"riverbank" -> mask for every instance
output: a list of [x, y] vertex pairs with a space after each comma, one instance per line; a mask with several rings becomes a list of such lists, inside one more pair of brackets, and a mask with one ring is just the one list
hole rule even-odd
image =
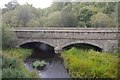
[[[3, 74], [2, 75], [3, 78], [115, 78], [117, 77], [117, 73], [118, 69], [117, 70], [118, 64], [118, 59], [117, 54], [106, 53], [102, 52], [98, 52], [91, 50], [86, 50], [88, 51], [77, 49], [78, 48], [73, 48], [69, 50], [65, 51], [62, 52], [61, 57], [60, 57], [56, 55], [52, 57], [44, 59], [47, 64], [44, 70], [36, 70], [32, 68], [32, 64], [35, 60], [39, 60], [35, 58], [34, 59], [30, 58], [28, 61], [26, 60], [32, 53], [32, 51], [28, 49], [24, 49], [18, 48], [20, 49], [7, 49], [2, 51], [2, 71]], [[40, 61], [40, 58], [39, 59]]]
[[20, 49], [14, 48], [16, 49], [6, 49], [2, 51], [2, 78], [38, 78], [38, 76], [35, 71], [31, 72], [26, 68], [25, 68], [24, 64], [24, 60], [31, 54], [31, 50], [26, 49], [22, 49], [18, 48]]
[[73, 48], [67, 51], [64, 51], [62, 54], [63, 60], [64, 58], [64, 63], [66, 67], [68, 70], [69, 74], [71, 78], [117, 78], [118, 66], [118, 56], [115, 54], [108, 53], [102, 52], [98, 52], [91, 50], [87, 50], [89, 51], [82, 50], [75, 48]]
[[43, 60], [47, 63], [45, 69], [41, 70], [37, 70], [32, 67], [32, 63], [37, 60], [41, 60], [42, 59], [40, 58], [35, 58], [29, 57], [32, 53], [32, 51], [28, 49], [16, 48], [18, 49], [7, 49], [3, 50], [2, 57], [3, 55], [3, 62], [2, 66], [3, 66], [2, 74], [3, 72], [2, 77], [5, 78], [69, 78], [69, 75], [64, 66], [63, 61], [60, 56], [54, 55], [54, 56], [49, 58], [47, 57], [43, 59], [42, 60]]

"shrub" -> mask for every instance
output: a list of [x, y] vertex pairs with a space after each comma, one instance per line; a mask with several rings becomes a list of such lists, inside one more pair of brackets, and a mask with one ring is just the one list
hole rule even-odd
[[3, 27], [2, 30], [2, 46], [3, 50], [5, 48], [10, 48], [15, 46], [16, 44], [16, 42], [17, 38], [15, 33], [10, 31], [11, 30], [5, 27]]
[[111, 27], [115, 27], [115, 23], [113, 22], [112, 18], [108, 16], [108, 15], [101, 12], [97, 13], [97, 14], [92, 16], [90, 21], [91, 21], [92, 24], [96, 27], [104, 27], [102, 28]]
[[46, 64], [46, 62], [44, 61], [37, 61], [39, 60], [36, 61], [32, 64], [33, 68], [41, 68], [42, 69]]
[[6, 57], [4, 56], [2, 56], [2, 68], [13, 68], [17, 67], [17, 63], [15, 59]]
[[25, 78], [25, 75], [22, 71], [17, 69], [16, 67], [15, 69], [9, 68], [3, 68], [2, 73], [2, 78]]
[[65, 65], [68, 70], [69, 73], [72, 78], [116, 78], [117, 74], [117, 60], [118, 60], [117, 56], [113, 55], [109, 53], [110, 54], [99, 52], [98, 52], [91, 50], [87, 51], [81, 50], [74, 48], [71, 49], [67, 51], [64, 51], [62, 54], [62, 56], [64, 60]]
[[26, 49], [18, 48], [14, 48], [12, 49], [7, 49], [3, 51], [3, 54], [9, 57], [9, 56], [13, 58], [15, 58], [19, 60], [23, 60], [22, 61], [26, 59], [27, 57], [31, 55], [31, 53], [32, 53], [30, 49]]
[[24, 62], [25, 58], [27, 58], [31, 53], [31, 51], [27, 49], [6, 49], [8, 50], [3, 50], [2, 59], [2, 77], [5, 78], [34, 78], [38, 77], [36, 73], [34, 72], [30, 72], [25, 68], [23, 60]]
[[2, 77], [5, 78], [23, 78], [27, 75], [26, 74], [22, 72], [19, 68], [19, 64], [18, 66], [19, 61], [16, 61], [15, 59], [4, 56], [3, 56], [2, 60], [3, 58], [2, 63]]

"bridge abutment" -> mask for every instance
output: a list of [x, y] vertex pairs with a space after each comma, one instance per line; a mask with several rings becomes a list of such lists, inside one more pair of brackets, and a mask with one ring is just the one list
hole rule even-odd
[[59, 47], [55, 47], [54, 50], [56, 54], [60, 54], [62, 51], [63, 50]]

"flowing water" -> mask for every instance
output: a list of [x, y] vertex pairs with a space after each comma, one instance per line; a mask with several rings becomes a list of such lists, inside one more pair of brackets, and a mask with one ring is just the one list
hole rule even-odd
[[[42, 70], [37, 70], [38, 75], [39, 73], [40, 78], [69, 78], [69, 75], [66, 69], [65, 68], [64, 63], [63, 65], [63, 60], [58, 56], [56, 55], [51, 58], [45, 58], [43, 59], [39, 58], [39, 60], [45, 60], [47, 64], [46, 65], [44, 69]], [[35, 58], [33, 59], [34, 58], [30, 58], [26, 60], [25, 63], [25, 67], [29, 69], [31, 71], [33, 71], [32, 64], [36, 59]]]

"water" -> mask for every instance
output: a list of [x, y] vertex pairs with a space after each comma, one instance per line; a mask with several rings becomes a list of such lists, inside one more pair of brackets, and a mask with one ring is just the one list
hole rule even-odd
[[[44, 69], [42, 70], [37, 70], [37, 72], [40, 78], [70, 78], [68, 73], [64, 66], [62, 59], [56, 55], [51, 58], [42, 59], [45, 60], [47, 63]], [[29, 69], [27, 70], [33, 71], [32, 64], [36, 59], [29, 58], [25, 63], [25, 67]]]

